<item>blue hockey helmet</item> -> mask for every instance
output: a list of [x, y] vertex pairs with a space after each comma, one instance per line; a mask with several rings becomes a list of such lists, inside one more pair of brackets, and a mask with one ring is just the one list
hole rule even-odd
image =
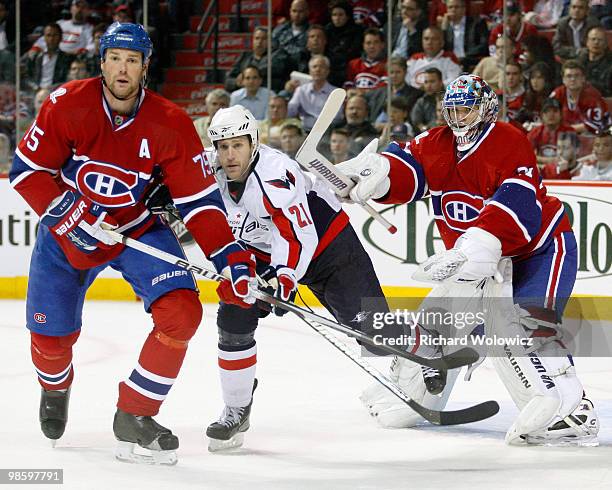
[[143, 63], [149, 59], [152, 53], [153, 46], [150, 38], [143, 26], [139, 24], [115, 22], [109, 26], [104, 34], [100, 39], [100, 56], [103, 61], [107, 49], [112, 48], [127, 49], [137, 51], [143, 53]]

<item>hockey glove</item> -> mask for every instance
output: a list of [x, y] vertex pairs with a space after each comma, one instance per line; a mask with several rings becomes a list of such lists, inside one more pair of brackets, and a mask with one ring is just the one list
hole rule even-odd
[[501, 283], [503, 279], [498, 269], [498, 264], [501, 259], [501, 242], [495, 236], [483, 229], [476, 227], [472, 227], [459, 237], [452, 249], [439, 253], [426, 260], [412, 276], [416, 280], [432, 281], [436, 282], [445, 280], [452, 277], [452, 282], [461, 283], [478, 281], [488, 277], [494, 277], [496, 281]]
[[[297, 281], [295, 277], [295, 272], [291, 269], [286, 267], [280, 266], [276, 268], [270, 266], [261, 274], [261, 278], [268, 282], [269, 288], [263, 288], [264, 291], [286, 302], [293, 302], [297, 292]], [[274, 314], [278, 316], [283, 316], [288, 312], [285, 309], [272, 305], [271, 309]]]
[[250, 252], [246, 251], [238, 242], [232, 242], [210, 257], [218, 272], [228, 278], [227, 280], [222, 280], [217, 287], [217, 292], [221, 301], [227, 304], [233, 304], [245, 308], [249, 308], [256, 302], [252, 292], [256, 287], [257, 282], [255, 276], [255, 270], [256, 264], [254, 255]]
[[374, 139], [355, 157], [335, 166], [353, 180], [356, 184], [349, 193], [351, 201], [360, 203], [368, 201], [370, 199], [377, 199], [386, 195], [390, 188], [390, 181], [388, 177], [390, 166], [389, 161], [384, 157], [376, 153], [376, 149], [378, 144], [378, 139]]
[[181, 220], [181, 217], [175, 205], [168, 189], [166, 185], [160, 182], [156, 182], [154, 181], [151, 187], [146, 192], [143, 198], [144, 203], [148, 210], [157, 215], [168, 217], [167, 215], [172, 215], [176, 220]]
[[88, 198], [75, 191], [68, 190], [62, 195], [53, 200], [41, 218], [41, 223], [47, 226], [60, 238], [67, 239], [76, 247], [86, 253], [90, 253], [98, 248], [109, 248], [117, 243], [100, 227], [103, 223], [112, 229], [117, 228], [118, 223], [106, 212], [105, 208], [95, 203]]

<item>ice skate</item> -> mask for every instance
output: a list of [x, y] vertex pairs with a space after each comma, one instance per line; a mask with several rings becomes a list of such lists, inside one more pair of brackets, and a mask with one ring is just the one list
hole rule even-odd
[[113, 430], [118, 443], [115, 455], [117, 459], [125, 462], [145, 464], [174, 465], [178, 461], [175, 450], [179, 447], [179, 440], [170, 430], [160, 425], [151, 416], [139, 416], [127, 413], [118, 409], [114, 417]]
[[598, 437], [599, 427], [599, 421], [592, 402], [588, 398], [583, 398], [578, 406], [568, 417], [553, 424], [544, 431], [532, 434], [528, 434], [522, 437], [527, 444], [532, 445], [557, 446], [580, 446], [591, 447], [599, 445]]
[[[209, 439], [208, 451], [212, 452], [216, 452], [241, 447], [244, 440], [244, 433], [250, 428], [249, 421], [250, 414], [253, 398], [246, 407], [233, 407], [225, 406], [219, 419], [207, 427], [206, 434]], [[257, 379], [254, 380], [253, 393], [257, 386]]]
[[433, 368], [425, 366], [421, 366], [421, 369], [426, 388], [429, 393], [433, 395], [437, 395], [441, 393], [444, 389], [446, 384], [446, 371]]
[[68, 409], [70, 393], [70, 387], [66, 390], [47, 390], [41, 389], [41, 397], [39, 411], [39, 418], [42, 432], [50, 440], [54, 448], [57, 440], [64, 434], [68, 416]]

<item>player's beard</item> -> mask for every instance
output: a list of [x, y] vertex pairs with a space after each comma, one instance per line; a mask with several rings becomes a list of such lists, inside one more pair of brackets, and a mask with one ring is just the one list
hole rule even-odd
[[140, 91], [140, 82], [137, 84], [132, 84], [130, 79], [130, 82], [126, 88], [122, 90], [118, 88], [114, 80], [107, 84], [107, 78], [103, 74], [103, 82], [106, 87], [112, 96], [116, 99], [122, 101], [126, 101], [137, 97]]

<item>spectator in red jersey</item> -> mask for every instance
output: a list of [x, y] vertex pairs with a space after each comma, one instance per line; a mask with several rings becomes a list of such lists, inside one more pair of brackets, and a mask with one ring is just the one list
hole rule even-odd
[[[537, 28], [531, 24], [527, 23], [523, 21], [521, 8], [518, 3], [511, 1], [507, 3], [507, 25], [504, 33], [509, 36], [515, 43], [515, 55], [519, 56], [523, 50], [522, 42], [529, 36], [538, 35]], [[489, 36], [489, 51], [492, 56], [495, 51], [495, 40], [503, 33], [503, 24], [498, 24], [491, 32]]]
[[449, 51], [443, 51], [444, 39], [442, 29], [433, 26], [427, 28], [423, 33], [422, 41], [423, 47], [423, 52], [413, 55], [407, 63], [408, 69], [406, 77], [406, 82], [412, 86], [421, 89], [423, 85], [425, 70], [429, 68], [438, 68], [442, 74], [444, 86], [459, 76], [461, 69], [459, 62], [455, 55]]
[[594, 133], [601, 130], [610, 125], [610, 116], [606, 102], [598, 91], [586, 81], [586, 75], [584, 67], [574, 60], [568, 60], [563, 65], [562, 71], [563, 77], [563, 84], [552, 91], [551, 96], [559, 100], [563, 109], [563, 123], [570, 125], [579, 133], [589, 132]]
[[540, 124], [540, 115], [542, 104], [549, 96], [555, 86], [553, 82], [552, 75], [549, 65], [542, 62], [538, 62], [532, 66], [528, 76], [526, 91], [523, 101], [523, 106], [516, 117], [517, 121], [523, 124], [525, 129], [529, 130], [536, 125]]
[[353, 86], [360, 89], [371, 89], [376, 87], [387, 75], [384, 40], [380, 30], [376, 28], [369, 28], [365, 30], [363, 40], [363, 53], [361, 57], [350, 61], [347, 68], [346, 81], [347, 86]]
[[558, 24], [553, 39], [553, 44], [556, 55], [565, 60], [577, 57], [579, 49], [585, 47], [587, 34], [590, 28], [600, 24], [598, 19], [588, 15], [589, 11], [589, 0], [571, 0], [569, 11], [569, 15], [561, 19]]
[[355, 23], [367, 27], [381, 27], [384, 23], [386, 19], [385, 16], [385, 8], [386, 0], [351, 0], [353, 7], [353, 14]]
[[523, 105], [524, 100], [525, 90], [523, 75], [521, 67], [517, 62], [512, 61], [505, 64], [505, 85], [502, 91], [498, 91], [496, 92], [499, 97], [505, 101], [506, 116], [509, 121], [516, 119]]
[[[544, 178], [569, 179], [575, 162], [575, 146], [573, 156], [567, 145], [576, 140], [576, 133], [572, 127], [563, 123], [561, 105], [557, 99], [549, 98], [543, 102], [541, 114], [543, 124], [538, 126], [530, 131], [527, 136], [535, 151], [539, 170]], [[561, 150], [558, 144], [562, 141]]]

